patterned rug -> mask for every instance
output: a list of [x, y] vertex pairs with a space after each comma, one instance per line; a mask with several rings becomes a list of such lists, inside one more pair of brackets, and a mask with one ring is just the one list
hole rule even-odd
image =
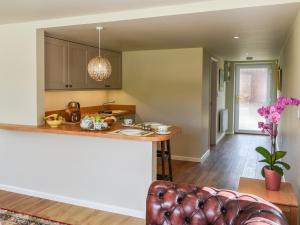
[[30, 215], [12, 211], [5, 209], [1, 209], [0, 207], [0, 225], [70, 225], [68, 224], [67, 224], [51, 220], [45, 219], [38, 217]]

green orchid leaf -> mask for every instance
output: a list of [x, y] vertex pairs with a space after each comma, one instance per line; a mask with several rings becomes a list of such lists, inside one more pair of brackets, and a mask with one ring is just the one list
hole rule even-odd
[[275, 159], [276, 157], [275, 161], [276, 160], [283, 158], [286, 154], [286, 152], [284, 151], [276, 151], [275, 154]]
[[281, 161], [277, 161], [276, 164], [280, 164], [281, 165], [287, 170], [289, 170], [291, 167], [289, 164]]
[[280, 176], [283, 176], [284, 172], [283, 174], [283, 169], [281, 167], [274, 165], [273, 168], [273, 170], [277, 172]]
[[264, 159], [259, 161], [259, 162], [265, 163], [269, 165], [271, 164], [267, 161], [269, 160]]
[[263, 147], [260, 146], [256, 148], [256, 151], [260, 154], [266, 159], [269, 164], [271, 164], [272, 160], [272, 157], [269, 151]]
[[264, 178], [265, 178], [264, 167], [261, 169], [261, 173]]
[[272, 166], [276, 161], [276, 154], [275, 153], [271, 155]]

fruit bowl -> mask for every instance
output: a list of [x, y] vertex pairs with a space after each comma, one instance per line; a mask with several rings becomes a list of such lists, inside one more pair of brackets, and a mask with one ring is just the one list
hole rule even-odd
[[60, 125], [61, 125], [63, 121], [61, 120], [46, 120], [46, 123], [52, 128], [56, 128]]
[[115, 120], [111, 119], [104, 119], [103, 122], [105, 122], [109, 125], [107, 126], [112, 126], [115, 122]]
[[59, 114], [52, 114], [50, 115], [45, 117], [44, 119], [48, 125], [52, 128], [56, 128], [60, 125], [61, 125], [63, 121], [63, 117]]

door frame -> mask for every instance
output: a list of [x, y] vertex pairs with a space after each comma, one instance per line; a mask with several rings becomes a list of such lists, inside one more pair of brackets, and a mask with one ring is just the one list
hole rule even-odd
[[240, 78], [239, 74], [238, 69], [244, 67], [249, 68], [253, 67], [254, 68], [265, 67], [269, 67], [270, 71], [268, 75], [268, 85], [267, 89], [268, 95], [267, 97], [268, 105], [271, 101], [272, 79], [272, 62], [254, 62], [252, 63], [236, 63], [235, 66], [234, 70], [235, 76], [235, 80], [234, 99], [234, 133], [249, 134], [262, 134], [261, 131], [245, 130], [239, 130], [238, 125], [239, 125], [238, 120], [239, 122], [239, 100], [238, 102], [239, 84]]
[[217, 68], [216, 69], [216, 73], [218, 73], [219, 64], [219, 60], [213, 57], [210, 57], [209, 84], [209, 146], [214, 145], [216, 145], [217, 139], [217, 105], [218, 85], [218, 74], [213, 75], [213, 65], [215, 64]]

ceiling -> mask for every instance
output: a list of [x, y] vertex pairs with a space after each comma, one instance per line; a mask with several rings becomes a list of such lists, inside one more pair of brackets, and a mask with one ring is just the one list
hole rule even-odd
[[[193, 14], [123, 21], [100, 24], [105, 27], [101, 34], [101, 47], [112, 50], [121, 51], [176, 48], [205, 47], [215, 54], [228, 60], [245, 60], [246, 55], [253, 56], [255, 60], [261, 60], [276, 59], [279, 55], [289, 29], [293, 22], [300, 7], [298, 3], [279, 5], [228, 10]], [[88, 44], [94, 46], [98, 46], [98, 36], [95, 28], [98, 24], [51, 28], [46, 30], [48, 35], [58, 37], [76, 42]], [[234, 39], [233, 36], [239, 36], [239, 39]]]
[[[183, 2], [182, 0], [71, 0], [73, 1], [67, 0], [2, 0], [0, 4], [0, 24], [12, 23], [57, 18], [69, 17], [87, 15], [103, 13], [137, 9], [142, 9], [152, 7], [157, 7], [175, 5], [184, 3]], [[193, 3], [205, 1], [212, 1], [210, 0], [184, 0], [185, 3]]]

